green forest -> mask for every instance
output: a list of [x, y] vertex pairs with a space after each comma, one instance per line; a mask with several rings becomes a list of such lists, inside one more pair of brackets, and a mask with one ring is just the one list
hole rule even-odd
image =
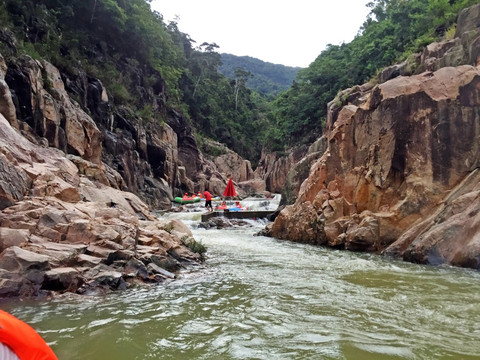
[[[456, 18], [460, 10], [477, 2], [477, 0], [374, 0], [368, 4], [371, 11], [354, 40], [349, 43], [328, 46], [309, 67], [298, 71], [291, 87], [280, 91], [276, 97], [266, 96], [264, 92], [246, 87], [253, 74], [244, 67], [231, 68], [229, 78], [221, 73], [222, 57], [215, 43], [199, 43], [180, 30], [175, 22], [165, 23], [161, 13], [152, 12], [148, 0], [29, 0], [1, 0], [0, 5], [0, 20], [3, 26], [0, 36], [0, 52], [7, 59], [25, 54], [38, 59], [47, 59], [65, 73], [74, 75], [83, 70], [87, 76], [100, 79], [107, 89], [113, 106], [123, 110], [126, 115], [146, 124], [164, 121], [170, 109], [183, 112], [195, 130], [198, 144], [202, 147], [204, 138], [210, 138], [223, 143], [256, 165], [263, 147], [282, 152], [295, 145], [312, 142], [321, 134], [326, 115], [326, 106], [340, 90], [371, 80], [384, 67], [408, 58], [428, 43], [453, 36]], [[165, 104], [158, 104], [152, 95], [158, 93], [161, 82], [166, 84]]]
[[251, 73], [251, 75], [246, 82], [246, 86], [251, 89], [272, 100], [281, 93], [289, 89], [301, 67], [291, 67], [279, 64], [274, 64], [267, 62], [248, 56], [238, 56], [222, 53], [221, 58], [222, 63], [218, 71], [229, 78], [235, 78], [235, 71], [239, 68]]

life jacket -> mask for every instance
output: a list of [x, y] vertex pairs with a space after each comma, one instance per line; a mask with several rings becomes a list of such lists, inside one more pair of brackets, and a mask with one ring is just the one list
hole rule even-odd
[[22, 360], [58, 360], [52, 349], [48, 346], [41, 336], [30, 326], [7, 312], [0, 310], [0, 342], [6, 345]]

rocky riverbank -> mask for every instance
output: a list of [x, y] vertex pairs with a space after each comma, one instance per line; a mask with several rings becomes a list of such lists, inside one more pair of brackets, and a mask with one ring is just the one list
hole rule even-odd
[[216, 149], [224, 145], [206, 142], [203, 146], [221, 153], [215, 157], [202, 154], [197, 145], [194, 135], [183, 114], [165, 107], [165, 84], [159, 81], [159, 94], [148, 94], [149, 100], [165, 118], [165, 122], [142, 122], [128, 109], [112, 107], [106, 87], [97, 79], [88, 77], [81, 67], [69, 74], [64, 73], [48, 62], [19, 55], [14, 34], [2, 29], [0, 38], [8, 51], [7, 60], [0, 54], [0, 297], [39, 296], [59, 292], [91, 293], [122, 289], [137, 283], [154, 283], [175, 277], [175, 272], [186, 266], [195, 266], [202, 262], [201, 254], [193, 252], [190, 247], [198, 250], [188, 228], [180, 222], [160, 220], [151, 214], [151, 209], [169, 209], [174, 196], [209, 189], [214, 194], [222, 194], [229, 173], [246, 186], [236, 188], [240, 195], [266, 188], [261, 179], [251, 182], [253, 174], [250, 163], [226, 148]]
[[184, 244], [191, 242], [191, 232], [182, 222], [174, 220], [160, 220], [150, 212], [146, 204], [133, 194], [109, 187], [94, 178], [99, 175], [106, 175], [103, 167], [74, 156], [66, 157], [64, 153], [54, 148], [38, 146], [27, 140], [0, 114], [0, 201], [2, 208], [0, 215], [0, 297], [30, 296], [40, 296], [67, 291], [82, 294], [88, 294], [125, 289], [132, 285], [156, 283], [175, 278], [175, 272], [184, 267], [201, 264], [201, 255], [193, 252]]

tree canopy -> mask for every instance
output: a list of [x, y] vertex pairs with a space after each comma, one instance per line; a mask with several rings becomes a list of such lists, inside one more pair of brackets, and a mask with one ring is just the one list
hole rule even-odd
[[246, 82], [247, 87], [265, 96], [267, 99], [272, 100], [282, 92], [288, 90], [292, 84], [298, 72], [301, 68], [299, 67], [291, 67], [278, 64], [274, 64], [266, 62], [247, 56], [238, 56], [222, 53], [221, 58], [222, 63], [218, 69], [221, 73], [230, 78], [235, 78], [234, 72], [238, 68], [242, 68], [251, 73], [252, 75]]
[[269, 118], [273, 126], [268, 135], [268, 145], [274, 149], [284, 146], [291, 146], [299, 142], [309, 142], [321, 134], [327, 110], [327, 103], [332, 100], [340, 90], [368, 81], [381, 69], [405, 58], [410, 54], [419, 50], [426, 45], [451, 33], [450, 28], [455, 24], [456, 18], [461, 9], [477, 3], [477, 0], [374, 0], [368, 4], [371, 11], [355, 39], [347, 44], [329, 45], [308, 68], [300, 70], [292, 87], [274, 100]]

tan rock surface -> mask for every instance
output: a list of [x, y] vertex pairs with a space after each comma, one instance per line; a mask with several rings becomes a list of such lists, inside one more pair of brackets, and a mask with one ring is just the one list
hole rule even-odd
[[[68, 291], [82, 293], [126, 289], [131, 283], [164, 281], [167, 277], [156, 267], [150, 273], [141, 267], [150, 264], [154, 255], [164, 257], [164, 263], [169, 264], [169, 273], [180, 269], [181, 263], [194, 264], [200, 261], [200, 255], [191, 252], [182, 242], [181, 237], [192, 235], [189, 229], [179, 221], [160, 220], [150, 212], [148, 206], [133, 194], [109, 187], [100, 182], [95, 183], [80, 175], [77, 167], [59, 150], [52, 148], [42, 148], [28, 141], [0, 115], [0, 154], [5, 161], [4, 185], [10, 178], [23, 180], [2, 187], [3, 207], [0, 216], [0, 296], [36, 296], [47, 293]], [[149, 242], [155, 246], [140, 248], [140, 242]]]
[[476, 174], [480, 165], [480, 116], [476, 110], [480, 105], [480, 69], [469, 65], [463, 65], [407, 77], [401, 76], [376, 86], [362, 95], [363, 101], [345, 106], [339, 111], [333, 111], [335, 105], [332, 101], [327, 125], [328, 148], [320, 159], [311, 167], [309, 177], [302, 185], [296, 203], [282, 211], [271, 228], [271, 234], [276, 237], [343, 248], [358, 251], [373, 251], [401, 257], [409, 261], [434, 264], [443, 263], [479, 268], [480, 263], [478, 215], [479, 211], [478, 181], [464, 179], [478, 178]]

